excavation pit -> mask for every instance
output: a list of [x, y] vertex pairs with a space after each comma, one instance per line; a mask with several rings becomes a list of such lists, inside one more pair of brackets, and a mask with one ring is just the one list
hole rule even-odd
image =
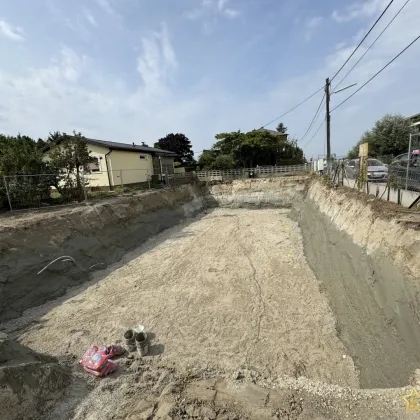
[[[345, 190], [335, 190], [306, 176], [275, 179], [259, 179], [204, 186], [182, 186], [140, 198], [136, 197], [72, 212], [64, 211], [43, 229], [39, 223], [30, 233], [39, 239], [42, 256], [34, 256], [35, 243], [19, 242], [19, 227], [9, 226], [16, 251], [4, 248], [8, 279], [1, 284], [5, 294], [17, 296], [8, 309], [2, 305], [3, 329], [26, 347], [61, 360], [79, 356], [92, 344], [110, 344], [122, 337], [127, 328], [140, 322], [155, 333], [147, 359], [185, 371], [213, 372], [229, 378], [243, 372], [273, 383], [280, 377], [299, 378], [354, 389], [393, 388], [406, 386], [420, 363], [419, 287], [418, 283], [420, 246], [417, 231], [395, 221], [396, 207], [384, 207], [380, 213], [367, 201]], [[77, 273], [75, 266], [58, 266], [35, 277], [42, 267], [59, 255], [71, 255], [82, 267], [106, 261], [108, 268], [89, 275]], [[47, 292], [47, 285], [55, 281], [53, 296], [62, 295], [53, 301]], [[17, 290], [25, 290], [25, 296], [18, 296], [13, 284]], [[30, 301], [43, 304], [31, 308]], [[23, 260], [25, 253], [31, 254], [31, 259]], [[78, 418], [89, 418], [80, 411]]]

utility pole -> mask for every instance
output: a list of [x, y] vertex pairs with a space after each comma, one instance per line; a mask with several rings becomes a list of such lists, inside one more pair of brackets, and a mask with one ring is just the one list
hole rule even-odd
[[329, 77], [326, 80], [325, 90], [326, 100], [326, 132], [327, 154], [327, 173], [330, 174], [331, 156], [330, 132], [330, 125], [331, 121], [330, 110], [330, 86], [331, 86]]

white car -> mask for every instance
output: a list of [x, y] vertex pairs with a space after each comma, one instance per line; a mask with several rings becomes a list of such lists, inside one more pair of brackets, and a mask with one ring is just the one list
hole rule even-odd
[[[388, 167], [382, 162], [376, 159], [368, 158], [367, 179], [369, 181], [386, 181], [388, 177]], [[359, 164], [359, 159], [353, 159], [348, 162], [346, 168], [347, 176], [351, 178], [357, 178], [360, 168], [359, 169], [360, 162]]]

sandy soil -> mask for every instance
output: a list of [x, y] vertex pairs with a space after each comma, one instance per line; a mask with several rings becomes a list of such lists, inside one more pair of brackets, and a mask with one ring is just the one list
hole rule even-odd
[[257, 211], [217, 209], [186, 224], [167, 230], [134, 252], [126, 255], [123, 262], [111, 268], [105, 278], [51, 310], [19, 338], [21, 342], [36, 351], [60, 357], [79, 356], [92, 344], [120, 342], [127, 327], [143, 323], [153, 338], [151, 352], [167, 364], [173, 362], [184, 368], [192, 367], [233, 373], [239, 369], [255, 370], [267, 378], [283, 374], [297, 377], [301, 376], [355, 388], [359, 384], [352, 359], [345, 355], [344, 347], [336, 335], [334, 320], [326, 299], [319, 291], [318, 282], [304, 259], [301, 235], [298, 225], [288, 217], [288, 210], [261, 210]]

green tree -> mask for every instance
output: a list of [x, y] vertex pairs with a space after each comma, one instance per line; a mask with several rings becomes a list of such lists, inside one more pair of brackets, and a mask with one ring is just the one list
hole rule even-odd
[[348, 158], [353, 158], [358, 157], [359, 149], [359, 145], [366, 142], [369, 142], [369, 155], [373, 157], [388, 155], [393, 155], [395, 156], [407, 152], [410, 129], [410, 124], [408, 120], [401, 115], [396, 115], [386, 114], [384, 117], [377, 121], [372, 129], [365, 132], [357, 143], [348, 153]]
[[198, 161], [197, 163], [200, 168], [208, 170], [213, 169], [214, 165], [215, 157], [212, 152], [213, 151], [205, 150], [200, 156]]
[[287, 126], [286, 128], [282, 122], [280, 122], [276, 128], [276, 129], [279, 133], [283, 133], [283, 134], [287, 132]]
[[[43, 160], [42, 152], [35, 141], [30, 137], [19, 134], [17, 137], [11, 136], [0, 135], [0, 175], [5, 176], [5, 180], [7, 184], [9, 196], [12, 202], [12, 207], [23, 208], [27, 207], [38, 206], [42, 203], [47, 203], [51, 201], [50, 190], [54, 176], [47, 175], [50, 170]], [[0, 180], [0, 208], [8, 208], [9, 204], [3, 180]]]
[[222, 170], [231, 169], [235, 167], [235, 162], [232, 156], [230, 155], [218, 155], [214, 160], [212, 167], [212, 169], [217, 169]]
[[[276, 136], [266, 130], [254, 130], [247, 133], [238, 132], [222, 133], [216, 135], [217, 142], [213, 146], [211, 150], [203, 153], [200, 158], [199, 163], [200, 167], [216, 169], [216, 160], [218, 156], [224, 156], [223, 161], [225, 166], [229, 162], [231, 168], [248, 167], [254, 167], [258, 165], [267, 165], [286, 164], [292, 161], [299, 163], [304, 161], [303, 151], [297, 145], [295, 140], [288, 141], [285, 136]], [[226, 155], [232, 157], [228, 162]]]
[[34, 174], [41, 173], [44, 166], [45, 166], [42, 161], [42, 152], [37, 148], [37, 144], [31, 137], [19, 135], [15, 137], [11, 136], [0, 135], [0, 174], [4, 175], [25, 174]]
[[194, 158], [194, 154], [190, 140], [183, 134], [179, 133], [175, 134], [171, 133], [165, 137], [158, 140], [158, 141], [154, 146], [160, 149], [171, 151], [177, 154], [177, 157], [175, 157], [175, 161], [185, 165], [191, 164], [195, 162]]
[[75, 198], [79, 200], [83, 200], [83, 188], [85, 187], [82, 175], [83, 171], [88, 171], [89, 164], [94, 162], [95, 158], [91, 157], [84, 136], [79, 132], [74, 131], [72, 136], [62, 133], [56, 132], [50, 135], [48, 141], [50, 148], [48, 155], [48, 163], [51, 169], [61, 174], [54, 184], [59, 193], [66, 199]]

